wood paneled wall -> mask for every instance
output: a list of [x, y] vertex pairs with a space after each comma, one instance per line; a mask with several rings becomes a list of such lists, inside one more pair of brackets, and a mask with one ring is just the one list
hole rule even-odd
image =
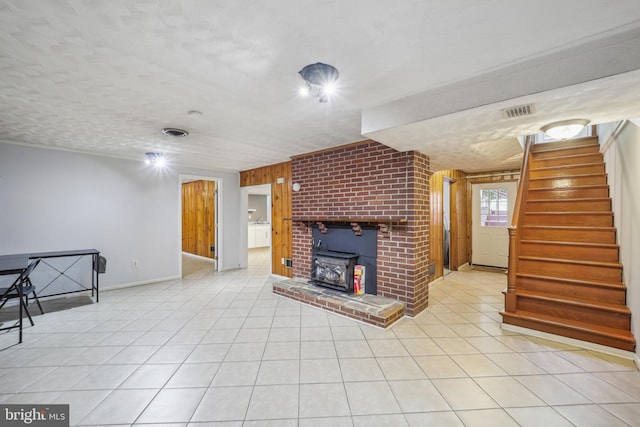
[[467, 224], [468, 215], [466, 210], [467, 202], [469, 195], [467, 191], [466, 178], [466, 174], [461, 171], [451, 171], [448, 177], [452, 179], [451, 188], [451, 232], [450, 239], [451, 243], [450, 260], [450, 268], [456, 270], [461, 266], [469, 262], [469, 235], [471, 231]]
[[215, 252], [211, 250], [215, 243], [215, 202], [216, 182], [200, 180], [182, 184], [182, 251], [201, 256], [211, 258], [215, 258]]
[[450, 191], [450, 257], [449, 262], [451, 271], [456, 269], [469, 261], [468, 254], [470, 228], [468, 228], [466, 173], [456, 170], [446, 170], [433, 173], [430, 178], [431, 216], [430, 221], [430, 263], [435, 263], [436, 270], [433, 279], [443, 276], [444, 251], [443, 246], [443, 230], [444, 208], [443, 204], [444, 194], [444, 185], [445, 181], [451, 182]]
[[[240, 172], [240, 187], [271, 184], [271, 198], [272, 202], [271, 211], [272, 240], [271, 244], [272, 252], [272, 273], [287, 277], [292, 277], [292, 270], [281, 263], [282, 259], [292, 258], [292, 229], [291, 212], [292, 202], [291, 161]], [[278, 178], [284, 178], [284, 182], [278, 183]]]

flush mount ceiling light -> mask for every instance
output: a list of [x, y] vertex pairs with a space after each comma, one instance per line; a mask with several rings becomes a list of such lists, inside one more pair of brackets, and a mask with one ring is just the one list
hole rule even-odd
[[161, 167], [166, 164], [166, 160], [163, 154], [162, 153], [154, 152], [149, 152], [145, 153], [145, 164], [148, 165], [153, 165], [157, 167]]
[[314, 64], [310, 64], [304, 67], [299, 73], [305, 82], [305, 85], [299, 90], [302, 97], [314, 96], [320, 103], [326, 103], [336, 89], [336, 82], [339, 76], [338, 70], [331, 65], [318, 62]]
[[581, 133], [584, 128], [589, 124], [589, 120], [583, 119], [572, 119], [551, 123], [544, 126], [539, 129], [550, 137], [559, 140], [571, 138]]
[[162, 131], [164, 134], [169, 135], [175, 137], [184, 137], [189, 135], [189, 134], [186, 130], [175, 128], [163, 128]]

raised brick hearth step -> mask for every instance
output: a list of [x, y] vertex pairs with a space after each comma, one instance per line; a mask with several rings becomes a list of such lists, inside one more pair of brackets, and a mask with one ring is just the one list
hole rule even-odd
[[305, 303], [320, 309], [332, 312], [379, 327], [386, 328], [404, 316], [405, 306], [403, 302], [393, 299], [369, 294], [359, 295], [350, 294], [314, 285], [302, 280], [291, 279], [273, 283], [273, 293]]

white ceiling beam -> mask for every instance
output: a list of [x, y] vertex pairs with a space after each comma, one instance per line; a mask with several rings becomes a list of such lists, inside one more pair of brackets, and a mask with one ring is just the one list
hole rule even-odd
[[622, 32], [593, 40], [486, 73], [479, 76], [362, 110], [361, 130], [363, 135], [375, 139], [376, 132], [426, 120], [495, 103], [613, 76], [640, 69], [640, 26]]

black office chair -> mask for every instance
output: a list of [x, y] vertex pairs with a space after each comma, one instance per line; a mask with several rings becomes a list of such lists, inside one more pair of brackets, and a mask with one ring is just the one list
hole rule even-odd
[[32, 261], [22, 274], [15, 280], [11, 286], [4, 288], [0, 288], [0, 309], [11, 299], [19, 298], [20, 295], [19, 290], [19, 286], [22, 286], [22, 294], [23, 298], [20, 302], [27, 315], [32, 327], [34, 323], [28, 309], [29, 301], [29, 295], [33, 294], [33, 296], [42, 314], [45, 314], [36, 293], [35, 288], [30, 279], [30, 275], [40, 261], [40, 258]]

